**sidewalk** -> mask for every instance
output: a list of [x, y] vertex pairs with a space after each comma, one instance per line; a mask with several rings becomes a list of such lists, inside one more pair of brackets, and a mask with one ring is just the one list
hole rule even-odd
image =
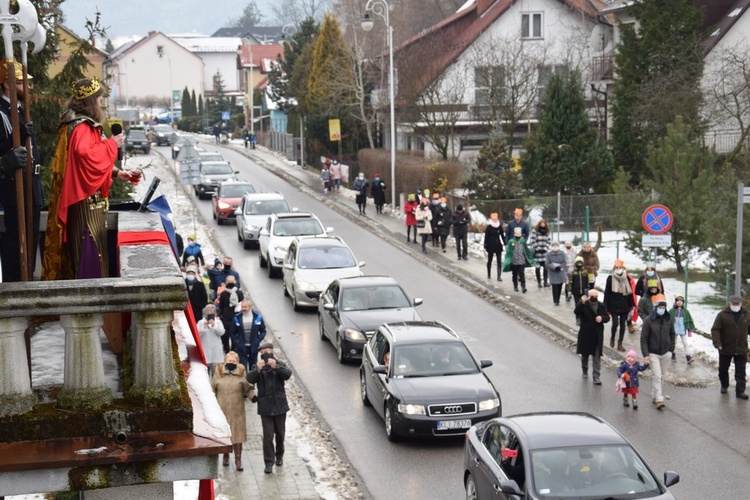
[[[370, 199], [370, 209], [366, 216], [359, 215], [353, 192], [342, 188], [341, 193], [325, 195], [321, 192], [319, 174], [314, 171], [309, 171], [264, 148], [248, 150], [241, 145], [232, 145], [261, 166], [274, 172], [307, 193], [315, 197], [351, 220], [368, 228], [389, 243], [400, 247], [412, 257], [430, 265], [435, 270], [451, 278], [490, 302], [543, 331], [568, 349], [575, 350], [577, 335], [573, 312], [574, 303], [562, 301], [560, 307], [554, 307], [550, 288], [538, 288], [533, 269], [527, 269], [526, 277], [528, 292], [524, 294], [513, 291], [510, 273], [503, 273], [503, 282], [496, 281], [494, 268], [492, 280], [486, 278], [486, 262], [480, 248], [469, 242], [469, 261], [458, 261], [455, 252], [455, 244], [452, 238], [448, 239], [447, 252], [443, 253], [428, 242], [428, 254], [421, 254], [421, 246], [406, 242], [404, 221], [401, 217], [392, 216], [386, 206], [384, 214], [376, 214]], [[716, 367], [707, 359], [697, 356], [693, 364], [687, 365], [680, 341], [676, 345], [677, 362], [671, 364], [665, 378], [670, 383], [681, 386], [702, 387], [716, 383]], [[624, 358], [624, 353], [608, 347], [610, 326], [606, 325], [605, 332], [604, 363], [616, 367]], [[632, 348], [640, 354], [640, 336], [637, 330], [634, 334], [626, 333], [623, 342], [626, 351]], [[647, 371], [646, 378], [651, 378]]]

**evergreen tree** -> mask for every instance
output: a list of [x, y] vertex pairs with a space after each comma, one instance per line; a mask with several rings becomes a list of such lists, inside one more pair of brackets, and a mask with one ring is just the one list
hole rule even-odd
[[259, 26], [263, 19], [263, 17], [255, 1], [256, 0], [251, 0], [243, 10], [242, 15], [233, 22], [234, 27], [243, 28], [248, 30], [254, 27]]
[[[287, 110], [295, 107], [293, 99], [299, 104], [304, 104], [305, 98], [301, 98], [294, 92], [301, 90], [299, 85], [290, 89], [290, 81], [297, 72], [296, 63], [307, 46], [313, 46], [318, 33], [319, 27], [312, 18], [308, 18], [300, 24], [299, 29], [289, 41], [284, 41], [284, 55], [277, 58], [277, 64], [270, 70], [268, 92], [269, 98], [277, 104], [279, 108]], [[309, 64], [299, 68], [304, 73], [297, 76], [296, 80], [305, 82], [304, 89], [305, 93], [309, 76]]]
[[521, 197], [522, 185], [520, 172], [514, 168], [514, 161], [506, 146], [506, 140], [502, 132], [496, 131], [491, 134], [488, 141], [483, 144], [477, 157], [477, 165], [463, 186], [471, 191], [473, 199], [484, 200], [496, 200], [516, 198]]
[[224, 91], [225, 87], [221, 73], [218, 69], [213, 78], [213, 84], [214, 98], [210, 100], [210, 104], [209, 111], [210, 109], [209, 120], [216, 122], [221, 122], [222, 112], [226, 111], [230, 111], [229, 107], [230, 105], [229, 100]]
[[198, 101], [198, 115], [202, 117], [204, 116], [204, 104], [203, 97], [204, 96], [200, 95]]
[[107, 38], [105, 45], [104, 51], [109, 54], [110, 54], [114, 51], [114, 47], [110, 38]]
[[190, 116], [200, 116], [198, 112], [198, 106], [197, 106], [195, 90], [193, 89], [191, 93], [190, 105], [191, 107], [192, 115]]
[[611, 156], [604, 146], [597, 143], [596, 134], [586, 112], [583, 90], [580, 75], [576, 72], [570, 72], [564, 75], [558, 74], [551, 76], [540, 112], [538, 126], [526, 141], [525, 150], [521, 158], [523, 181], [525, 187], [537, 195], [555, 195], [558, 191], [564, 194], [587, 194], [591, 192], [604, 192], [615, 173]]
[[309, 89], [306, 97], [308, 108], [335, 117], [339, 115], [340, 111], [353, 101], [350, 87], [341, 84], [339, 76], [352, 74], [351, 67], [352, 63], [346, 43], [343, 38], [337, 18], [333, 14], [326, 13], [320, 29], [320, 33], [315, 42], [312, 65], [309, 80]]
[[636, 23], [620, 26], [621, 40], [615, 58], [617, 73], [611, 110], [613, 118], [611, 133], [615, 163], [627, 171], [636, 185], [642, 183], [647, 172], [645, 168], [648, 152], [658, 139], [665, 136], [667, 125], [673, 123], [677, 115], [681, 115], [686, 122], [693, 126], [693, 134], [697, 137], [701, 132], [699, 113], [702, 100], [699, 85], [703, 70], [703, 50], [700, 45], [703, 16], [702, 10], [695, 7], [693, 0], [666, 0], [659, 2], [631, 2], [626, 9], [635, 19]]
[[189, 116], [193, 116], [191, 112], [190, 95], [187, 86], [182, 91], [181, 101], [181, 105], [182, 117], [185, 118]]

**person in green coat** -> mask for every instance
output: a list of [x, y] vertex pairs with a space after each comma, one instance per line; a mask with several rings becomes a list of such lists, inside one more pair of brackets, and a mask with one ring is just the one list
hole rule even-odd
[[514, 236], [507, 242], [505, 256], [503, 264], [503, 272], [512, 271], [512, 278], [514, 287], [514, 291], [518, 292], [518, 283], [520, 282], [523, 293], [527, 293], [524, 268], [535, 266], [535, 261], [525, 239], [522, 234], [522, 228], [517, 226], [514, 230]]
[[[682, 343], [685, 353], [686, 359], [688, 364], [693, 364], [693, 359], [692, 352], [688, 340], [695, 328], [695, 325], [690, 313], [684, 306], [685, 300], [683, 294], [676, 294], [674, 304], [669, 313], [674, 320], [674, 324], [675, 332]], [[676, 356], [674, 352], [672, 354], [672, 362], [676, 362]]]

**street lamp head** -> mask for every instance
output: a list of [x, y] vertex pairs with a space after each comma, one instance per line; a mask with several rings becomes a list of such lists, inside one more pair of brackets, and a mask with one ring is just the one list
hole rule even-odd
[[361, 26], [364, 31], [368, 32], [372, 30], [374, 26], [374, 22], [371, 17], [369, 11], [366, 11], [364, 17], [361, 22]]

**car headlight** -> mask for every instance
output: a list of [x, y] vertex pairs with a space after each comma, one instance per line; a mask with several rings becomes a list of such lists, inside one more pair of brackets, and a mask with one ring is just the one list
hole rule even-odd
[[500, 406], [500, 401], [498, 397], [493, 399], [484, 400], [479, 402], [479, 411], [486, 411], [494, 409]]
[[365, 335], [360, 331], [355, 329], [347, 328], [344, 332], [345, 337], [349, 340], [358, 341], [365, 341], [366, 339]]
[[398, 404], [398, 411], [405, 414], [410, 415], [425, 415], [426, 413], [424, 405], [408, 404]]
[[179, 151], [180, 149], [179, 147], [175, 146], [173, 148], [174, 151]]
[[223, 209], [228, 209], [232, 206], [227, 203], [221, 201], [219, 202], [218, 203], [218, 208]]
[[296, 281], [297, 285], [297, 288], [303, 291], [313, 291], [315, 290], [315, 286], [311, 283], [304, 281], [298, 280]]

